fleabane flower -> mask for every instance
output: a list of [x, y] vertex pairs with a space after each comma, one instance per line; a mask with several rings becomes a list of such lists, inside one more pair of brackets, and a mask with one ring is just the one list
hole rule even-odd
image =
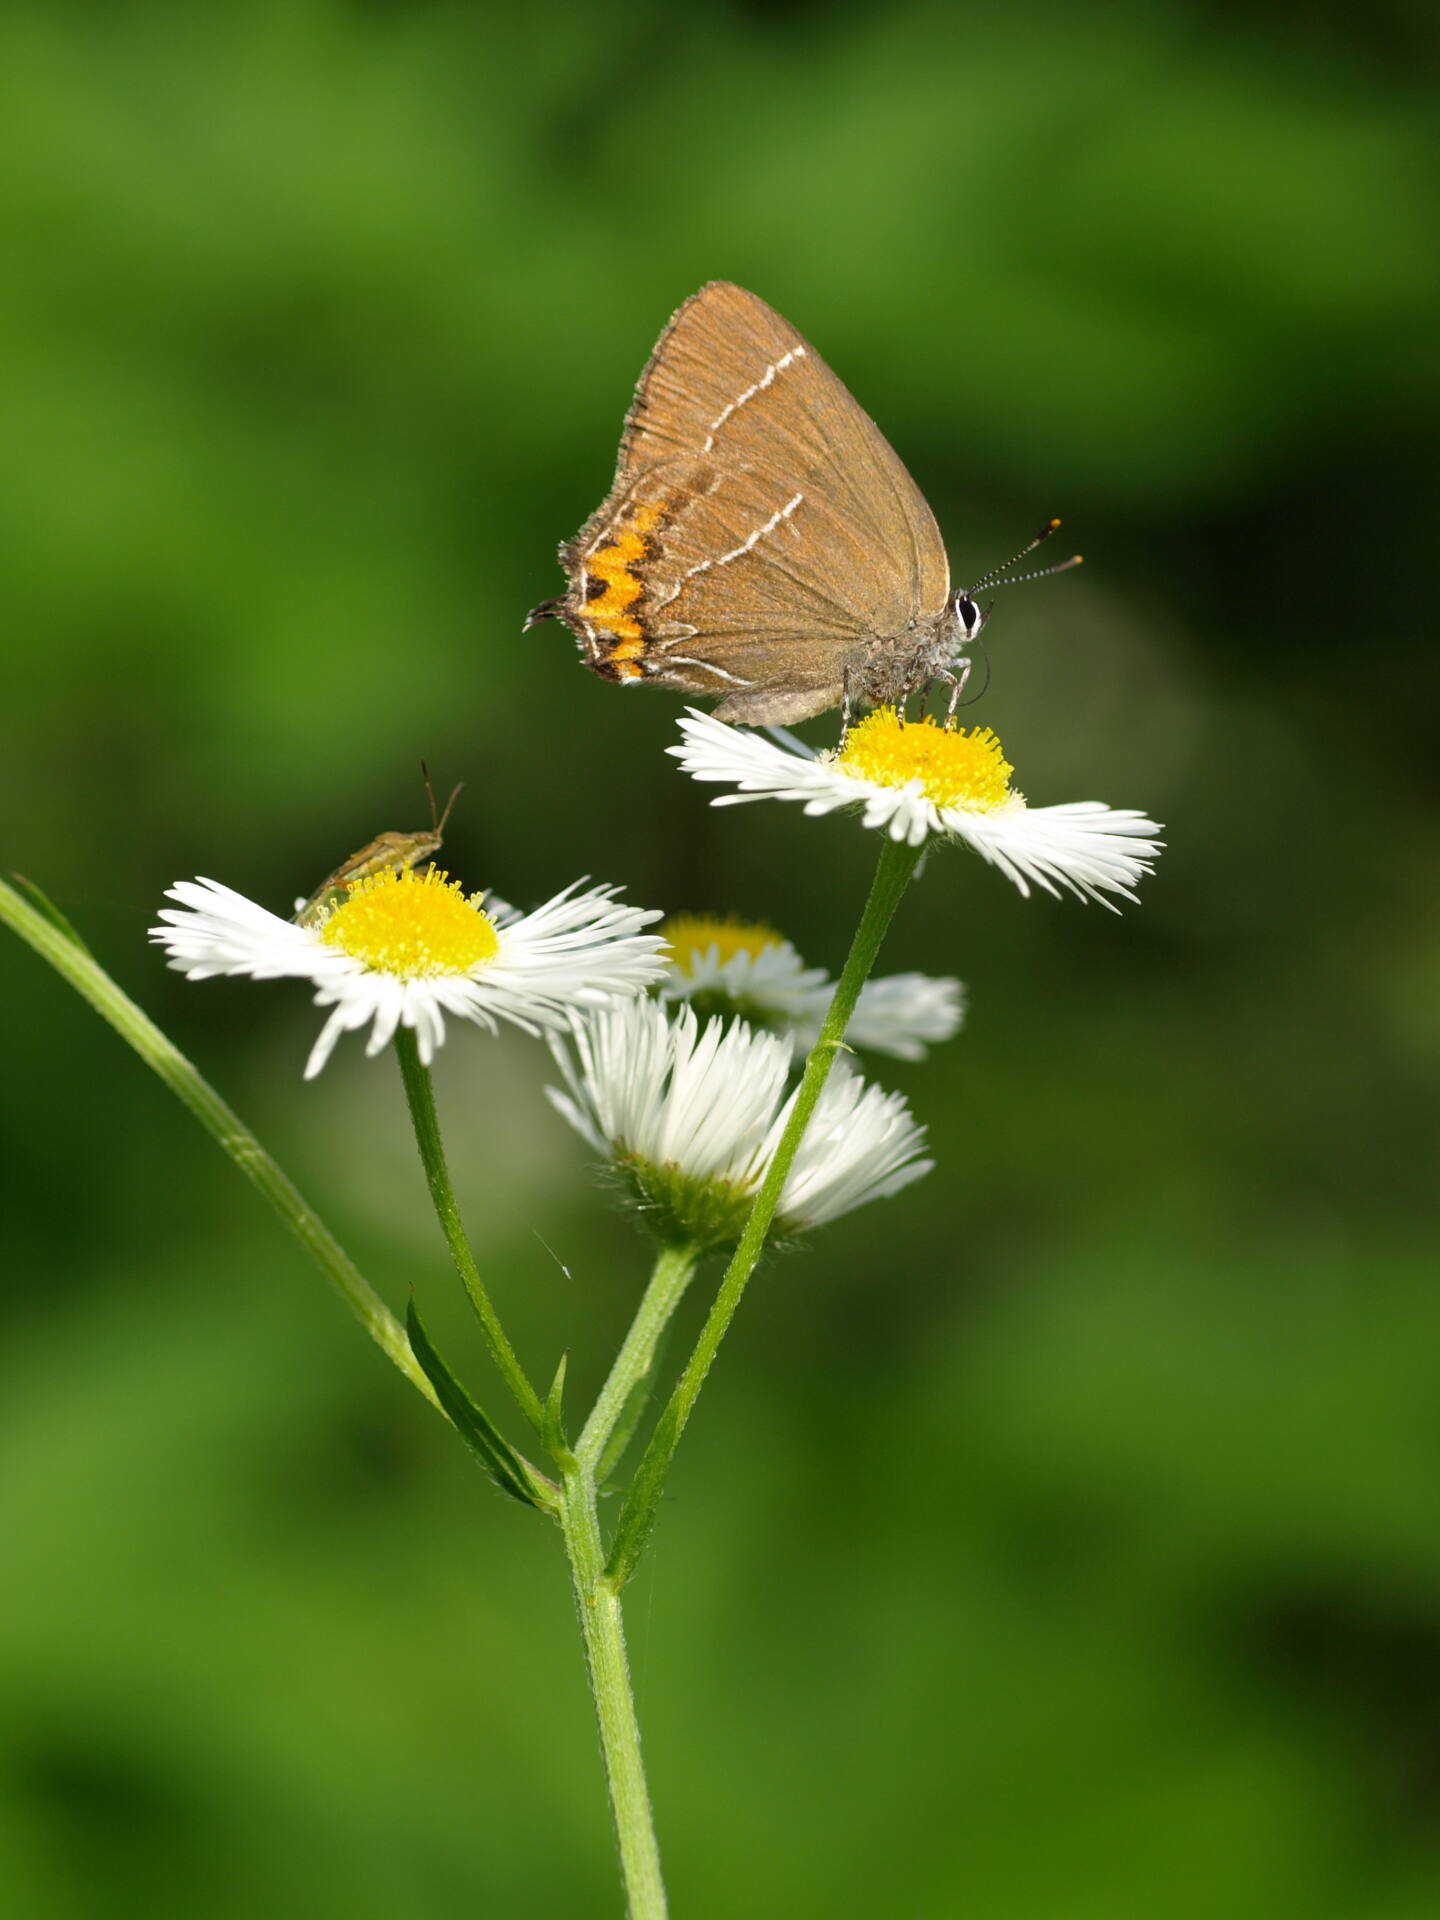
[[[792, 944], [772, 928], [731, 918], [687, 914], [667, 917], [659, 930], [666, 944], [669, 967], [657, 990], [667, 1003], [687, 1002], [698, 1013], [737, 1016], [752, 1025], [789, 1037], [794, 1053], [804, 1055], [817, 1039], [836, 984], [823, 969], [807, 967]], [[862, 989], [845, 1038], [850, 1045], [913, 1060], [924, 1059], [928, 1045], [951, 1039], [963, 1020], [964, 992], [958, 980], [904, 973], [868, 981]]]
[[208, 879], [179, 882], [166, 893], [179, 907], [164, 909], [149, 936], [166, 949], [170, 965], [196, 980], [223, 974], [306, 979], [316, 985], [315, 1004], [333, 1008], [304, 1067], [307, 1080], [321, 1071], [341, 1033], [371, 1026], [366, 1055], [378, 1054], [402, 1025], [414, 1030], [421, 1059], [428, 1065], [445, 1036], [445, 1015], [468, 1019], [493, 1032], [501, 1018], [531, 1033], [565, 1025], [576, 1009], [601, 1007], [641, 992], [664, 973], [660, 939], [640, 931], [660, 914], [615, 903], [615, 889], [576, 883], [530, 914], [487, 914], [481, 893], [468, 894], [433, 866], [424, 871], [388, 870], [353, 884], [344, 900], [304, 926], [280, 918], [233, 890]]
[[1108, 893], [1134, 901], [1134, 886], [1151, 868], [1160, 846], [1158, 825], [1140, 813], [1090, 801], [1034, 808], [1009, 784], [1012, 771], [992, 730], [945, 727], [930, 716], [908, 722], [893, 708], [878, 708], [852, 727], [841, 749], [814, 757], [693, 710], [680, 722], [684, 742], [668, 750], [696, 780], [735, 784], [739, 791], [717, 797], [713, 805], [730, 805], [763, 798], [797, 801], [812, 815], [859, 807], [864, 824], [916, 847], [932, 836], [961, 841], [999, 869], [1027, 896], [1032, 884], [1056, 895], [1061, 888], [1109, 907]]
[[[558, 1111], [619, 1174], [662, 1234], [713, 1247], [736, 1240], [789, 1117], [794, 1096], [786, 1094], [792, 1051], [783, 1037], [755, 1030], [743, 1021], [712, 1018], [702, 1026], [689, 1005], [670, 1012], [656, 1000], [640, 999], [573, 1021], [569, 1035], [550, 1039], [566, 1088], [547, 1090]], [[776, 1233], [793, 1236], [898, 1190], [931, 1169], [922, 1156], [924, 1137], [901, 1096], [868, 1085], [841, 1062], [833, 1069], [787, 1177], [776, 1216]]]

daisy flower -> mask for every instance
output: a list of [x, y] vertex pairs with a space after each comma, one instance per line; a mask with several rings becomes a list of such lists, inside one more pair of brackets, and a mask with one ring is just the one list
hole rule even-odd
[[[636, 1199], [665, 1231], [706, 1246], [736, 1240], [786, 1125], [794, 1096], [786, 1093], [792, 1051], [785, 1040], [736, 1020], [700, 1022], [689, 1005], [671, 1012], [647, 997], [572, 1022], [569, 1036], [550, 1039], [566, 1088], [547, 1090], [558, 1111], [620, 1174]], [[931, 1169], [922, 1157], [923, 1135], [902, 1098], [866, 1084], [841, 1062], [833, 1069], [787, 1177], [776, 1216], [776, 1232], [793, 1235], [838, 1217], [870, 1200], [890, 1195]]]
[[[664, 1002], [687, 1002], [700, 1014], [734, 1014], [754, 1026], [789, 1036], [794, 1054], [805, 1055], [817, 1039], [837, 983], [821, 969], [807, 967], [793, 945], [770, 927], [729, 917], [678, 915], [666, 918], [659, 930], [668, 947], [669, 968], [657, 991]], [[852, 1045], [912, 1060], [924, 1059], [928, 1045], [950, 1039], [963, 1019], [963, 990], [958, 980], [905, 973], [869, 981], [864, 986], [845, 1038]]]
[[237, 892], [208, 879], [179, 882], [166, 893], [179, 906], [163, 910], [149, 936], [166, 949], [170, 965], [194, 980], [235, 973], [259, 979], [302, 978], [315, 984], [315, 1004], [333, 1008], [307, 1060], [305, 1079], [320, 1073], [341, 1033], [371, 1026], [366, 1055], [379, 1053], [402, 1025], [414, 1030], [421, 1059], [428, 1065], [445, 1036], [445, 1015], [468, 1019], [493, 1032], [501, 1018], [532, 1033], [566, 1024], [575, 1008], [595, 1008], [640, 992], [663, 975], [660, 939], [640, 931], [660, 913], [615, 904], [615, 889], [576, 883], [530, 914], [487, 914], [480, 893], [468, 895], [442, 871], [387, 870], [352, 884], [347, 897], [305, 926], [281, 919]]
[[1028, 897], [1032, 884], [1058, 896], [1060, 888], [1110, 907], [1107, 892], [1134, 901], [1133, 887], [1151, 868], [1160, 846], [1158, 825], [1134, 810], [1117, 810], [1094, 801], [1033, 808], [1009, 785], [1012, 772], [993, 730], [947, 728], [929, 716], [907, 723], [895, 708], [878, 708], [853, 727], [840, 750], [813, 757], [693, 710], [679, 723], [685, 740], [669, 750], [697, 780], [731, 783], [740, 790], [715, 799], [718, 806], [768, 797], [799, 802], [810, 815], [858, 807], [864, 824], [917, 847], [930, 836], [961, 841], [998, 868]]

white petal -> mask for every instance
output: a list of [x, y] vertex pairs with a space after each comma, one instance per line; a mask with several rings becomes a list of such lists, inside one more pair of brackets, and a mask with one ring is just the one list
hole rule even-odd
[[161, 925], [149, 929], [149, 937], [166, 950], [170, 965], [195, 980], [224, 975], [246, 975], [256, 978], [298, 977], [319, 980], [356, 968], [348, 957], [323, 943], [317, 930], [284, 920], [231, 889], [205, 879], [178, 882], [165, 893], [181, 907], [160, 910]]
[[[551, 1086], [543, 1090], [551, 1104], [596, 1153], [604, 1157], [609, 1151], [610, 1143], [601, 1138], [594, 1125], [592, 1116], [586, 1108], [568, 1094]], [[570, 1072], [569, 1063], [562, 1058], [557, 1058], [562, 1072]]]
[[363, 1027], [374, 1013], [373, 996], [362, 992], [340, 1001], [335, 1007], [315, 1043], [307, 1060], [303, 1075], [307, 1080], [315, 1077], [323, 1068], [341, 1034]]
[[662, 917], [659, 912], [615, 904], [615, 888], [597, 887], [579, 893], [580, 882], [541, 907], [498, 928], [499, 952], [469, 975], [470, 1003], [478, 1014], [497, 1015], [531, 1031], [566, 1026], [575, 1007], [598, 1007], [631, 997], [665, 975], [664, 940], [639, 930]]
[[1160, 848], [1159, 825], [1134, 810], [1116, 810], [1095, 802], [1031, 808], [1019, 801], [984, 814], [946, 808], [942, 815], [946, 828], [1006, 874], [1025, 895], [1030, 881], [1056, 895], [1061, 888], [1115, 910], [1103, 896], [1107, 891], [1134, 902], [1133, 886], [1150, 871]]
[[[889, 1196], [931, 1170], [933, 1162], [921, 1158], [925, 1132], [913, 1120], [902, 1097], [868, 1085], [839, 1061], [831, 1072], [788, 1175], [776, 1216], [787, 1230], [798, 1231], [825, 1223], [873, 1199]], [[789, 1102], [767, 1141], [767, 1159], [788, 1117]]]
[[716, 804], [732, 804], [744, 799], [770, 797], [815, 801], [821, 811], [853, 801], [854, 794], [834, 799], [834, 778], [822, 761], [793, 754], [751, 730], [736, 729], [698, 710], [689, 710], [679, 723], [683, 744], [666, 749], [692, 777], [703, 781], [735, 783], [741, 792], [717, 800]]
[[[428, 1067], [445, 1038], [445, 1026], [439, 998], [433, 994], [413, 991], [407, 996], [406, 1021], [415, 1030], [418, 1052], [422, 1063]], [[431, 984], [427, 982], [413, 982], [411, 988], [422, 989]]]
[[374, 1057], [389, 1043], [407, 1005], [403, 983], [375, 975], [376, 1001], [373, 1027], [365, 1049], [367, 1057]]
[[964, 989], [958, 980], [910, 972], [870, 980], [862, 989], [845, 1037], [848, 1044], [911, 1060], [924, 1059], [929, 1045], [942, 1043], [955, 1035], [964, 1019]]

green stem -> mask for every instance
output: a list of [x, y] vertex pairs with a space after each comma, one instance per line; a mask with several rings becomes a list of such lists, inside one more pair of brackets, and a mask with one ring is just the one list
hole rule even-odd
[[606, 1575], [593, 1476], [583, 1466], [566, 1475], [562, 1493], [561, 1520], [596, 1711], [630, 1920], [664, 1920], [667, 1907], [629, 1675], [619, 1592]]
[[54, 922], [38, 912], [5, 882], [0, 880], [0, 917], [68, 982], [164, 1082], [266, 1198], [322, 1270], [372, 1339], [411, 1383], [438, 1409], [438, 1398], [410, 1346], [404, 1330], [279, 1166], [191, 1063], [94, 960]]
[[810, 1051], [789, 1119], [696, 1345], [648, 1444], [622, 1509], [609, 1562], [609, 1575], [619, 1588], [631, 1577], [647, 1543], [671, 1461], [707, 1375], [761, 1253], [783, 1191], [785, 1181], [850, 1020], [861, 989], [871, 971], [886, 932], [923, 849], [885, 839], [865, 908], [817, 1041]]
[[577, 1459], [591, 1472], [604, 1455], [608, 1471], [623, 1448], [609, 1448], [612, 1435], [629, 1434], [641, 1415], [655, 1362], [658, 1343], [698, 1264], [701, 1250], [693, 1244], [662, 1246], [638, 1311], [608, 1377], [574, 1448]]
[[650, 1404], [671, 1330], [668, 1325], [661, 1329], [649, 1371], [640, 1379], [626, 1403], [595, 1468], [597, 1487], [602, 1493], [608, 1490]]
[[522, 1412], [536, 1431], [543, 1435], [545, 1423], [544, 1408], [508, 1340], [471, 1252], [449, 1177], [429, 1071], [421, 1062], [414, 1033], [402, 1026], [396, 1030], [394, 1045], [399, 1059], [416, 1138], [436, 1212], [457, 1269], [478, 1318], [493, 1359]]

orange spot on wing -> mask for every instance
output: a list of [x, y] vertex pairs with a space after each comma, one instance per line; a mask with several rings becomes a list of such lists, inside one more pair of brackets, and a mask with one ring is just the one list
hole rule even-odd
[[617, 642], [606, 656], [610, 662], [632, 660], [644, 652], [643, 628], [628, 610], [644, 593], [643, 583], [635, 577], [632, 566], [644, 556], [648, 543], [646, 536], [652, 531], [663, 511], [663, 501], [638, 505], [631, 519], [611, 544], [596, 550], [583, 562], [587, 574], [604, 582], [604, 592], [583, 604], [583, 619], [610, 630]]

